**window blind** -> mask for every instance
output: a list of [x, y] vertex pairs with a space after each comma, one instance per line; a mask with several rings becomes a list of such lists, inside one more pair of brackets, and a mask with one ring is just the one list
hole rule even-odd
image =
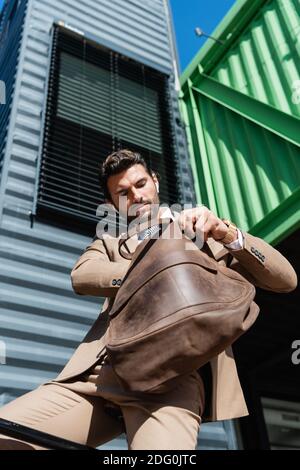
[[178, 190], [176, 178], [177, 167], [174, 149], [174, 133], [171, 119], [168, 76], [95, 43], [58, 25], [55, 25], [49, 79], [44, 131], [36, 200], [36, 215], [60, 223], [92, 233], [95, 229], [95, 222], [100, 219], [96, 215], [97, 206], [105, 201], [98, 179], [98, 168], [107, 155], [116, 149], [127, 148], [139, 151], [148, 162], [154, 171], [158, 171], [161, 177], [160, 186], [161, 202], [172, 204], [178, 201]]

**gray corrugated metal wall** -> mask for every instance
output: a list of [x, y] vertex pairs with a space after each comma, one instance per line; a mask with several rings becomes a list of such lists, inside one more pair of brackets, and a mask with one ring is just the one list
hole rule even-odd
[[[5, 403], [57, 375], [97, 316], [103, 299], [77, 296], [72, 291], [70, 280], [70, 271], [79, 254], [91, 240], [81, 235], [36, 221], [31, 227], [30, 214], [32, 209], [36, 176], [36, 163], [42, 136], [42, 113], [46, 92], [47, 71], [50, 49], [50, 32], [53, 21], [63, 21], [71, 27], [84, 32], [87, 36], [132, 58], [173, 75], [173, 53], [171, 45], [166, 2], [162, 0], [140, 2], [136, 0], [102, 0], [97, 2], [90, 0], [29, 0], [25, 22], [10, 123], [3, 163], [2, 183], [0, 189], [0, 261], [2, 269], [0, 275], [0, 340], [5, 341], [7, 357], [6, 365], [0, 365], [0, 404]], [[176, 94], [173, 89], [172, 94], [174, 120], [178, 121], [176, 126], [177, 155], [181, 166], [179, 176], [182, 180], [183, 202], [194, 201], [184, 135], [180, 126]], [[211, 425], [204, 425], [202, 446], [225, 448], [231, 445], [233, 433], [226, 431], [222, 422]], [[119, 439], [105, 447], [126, 447], [123, 440]]]

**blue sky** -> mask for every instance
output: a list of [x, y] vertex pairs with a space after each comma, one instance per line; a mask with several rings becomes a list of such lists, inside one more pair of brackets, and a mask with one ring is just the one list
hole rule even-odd
[[169, 0], [171, 6], [173, 19], [175, 30], [177, 46], [181, 71], [182, 72], [191, 61], [205, 41], [205, 38], [197, 37], [194, 30], [198, 25], [207, 34], [211, 34], [215, 28], [220, 22], [235, 2], [235, 0]]
[[[171, 6], [174, 23], [176, 38], [178, 52], [181, 71], [183, 71], [204, 43], [206, 38], [196, 37], [194, 30], [198, 25], [206, 34], [211, 34], [215, 28], [235, 2], [235, 0], [169, 0]], [[4, 0], [0, 0], [0, 10], [2, 7]]]

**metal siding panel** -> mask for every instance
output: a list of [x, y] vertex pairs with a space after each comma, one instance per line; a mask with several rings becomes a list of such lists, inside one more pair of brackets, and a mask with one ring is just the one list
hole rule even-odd
[[148, 12], [147, 17], [150, 23], [139, 26], [138, 16], [142, 10], [137, 6], [135, 10], [136, 18], [128, 19], [128, 10], [125, 2], [116, 3], [113, 11], [109, 3], [103, 2], [96, 3], [91, 0], [69, 2], [65, 0], [59, 2], [42, 0], [44, 1], [34, 2], [34, 12], [36, 19], [40, 19], [40, 14], [44, 19], [44, 27], [49, 30], [54, 19], [65, 21], [80, 31], [87, 32], [100, 43], [111, 47], [122, 52], [126, 43], [126, 55], [135, 59], [145, 62], [149, 61], [149, 64], [162, 68], [166, 71], [171, 71], [173, 65], [170, 61], [168, 37], [166, 33], [166, 26], [163, 15], [158, 25], [154, 20], [151, 29], [150, 25], [153, 18], [152, 12]]
[[[295, 230], [300, 225], [299, 194], [300, 190], [299, 139], [299, 106], [292, 102], [292, 81], [299, 77], [300, 62], [299, 58], [300, 50], [295, 42], [299, 29], [300, 2], [282, 2], [278, 0], [256, 2], [256, 11], [252, 8], [251, 15], [240, 20], [238, 14], [252, 2], [245, 0], [240, 2], [240, 10], [234, 8], [236, 16], [232, 13], [217, 27], [216, 32], [230, 31], [230, 27], [241, 28], [232, 43], [225, 41], [225, 51], [217, 56], [220, 44], [206, 48], [206, 54], [200, 51], [196, 56], [202, 59], [197, 68], [195, 59], [182, 77], [182, 114], [186, 124], [191, 158], [196, 184], [198, 200], [222, 216], [231, 218], [242, 228], [267, 239], [271, 243], [279, 242], [282, 237]], [[249, 96], [248, 101], [243, 100], [243, 95]]]
[[293, 91], [293, 84], [300, 77], [300, 63], [299, 59], [300, 51], [299, 33], [300, 29], [300, 2], [291, 0], [273, 0], [264, 6], [246, 28], [234, 46], [228, 52], [211, 73], [211, 75], [220, 81], [244, 93], [294, 116], [300, 116], [300, 104], [294, 104], [291, 98]]
[[[261, 128], [253, 123], [209, 99], [202, 96], [198, 98], [198, 110], [204, 137], [206, 153], [208, 158], [209, 174], [213, 188], [213, 198], [217, 213], [224, 216], [229, 217], [245, 230], [249, 230], [291, 196], [298, 191], [300, 179], [299, 148], [285, 141], [276, 135]], [[200, 193], [200, 202], [211, 205], [207, 198], [207, 182], [204, 178], [199, 181]], [[197, 175], [204, 174], [204, 162], [203, 157], [198, 163]], [[188, 121], [197, 134], [201, 131], [195, 128], [195, 122]], [[198, 171], [200, 165], [203, 171]]]

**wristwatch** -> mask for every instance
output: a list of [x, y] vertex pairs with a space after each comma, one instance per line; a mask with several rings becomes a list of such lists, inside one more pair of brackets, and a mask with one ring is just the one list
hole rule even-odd
[[237, 227], [234, 223], [227, 219], [223, 218], [221, 218], [221, 219], [226, 226], [227, 224], [228, 230], [226, 234], [222, 239], [218, 239], [217, 241], [223, 244], [228, 244], [236, 240], [237, 232]]

